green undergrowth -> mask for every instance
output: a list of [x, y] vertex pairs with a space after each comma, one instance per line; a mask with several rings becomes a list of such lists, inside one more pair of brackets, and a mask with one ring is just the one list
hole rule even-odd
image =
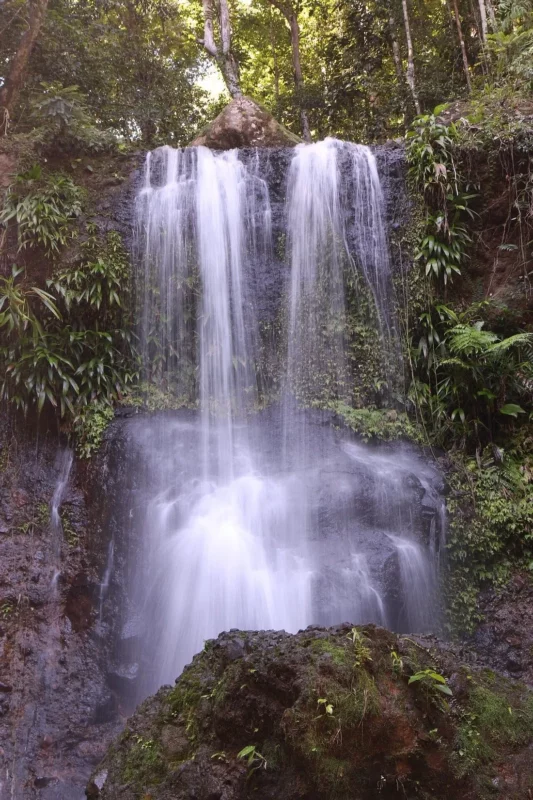
[[173, 392], [155, 383], [147, 381], [143, 381], [136, 385], [121, 398], [121, 405], [134, 407], [151, 412], [174, 410], [197, 407], [197, 403], [191, 404], [189, 398], [177, 395]]
[[159, 743], [151, 739], [146, 739], [138, 735], [131, 735], [132, 743], [127, 753], [122, 772], [124, 782], [140, 786], [146, 786], [157, 785], [163, 780], [166, 770]]
[[512, 750], [531, 741], [533, 730], [533, 695], [522, 686], [487, 671], [477, 675], [472, 681], [472, 685], [465, 708], [461, 712], [456, 738], [454, 756], [456, 772], [460, 776], [470, 773], [477, 774], [479, 783], [490, 777], [490, 766], [497, 756], [507, 749]]
[[449, 518], [448, 535], [448, 572], [445, 583], [451, 627], [458, 632], [471, 632], [482, 617], [479, 607], [479, 593], [484, 588], [502, 589], [515, 569], [527, 570], [533, 578], [533, 465], [531, 454], [532, 435], [526, 426], [519, 436], [510, 439], [508, 452], [498, 448], [488, 448], [477, 458], [454, 457], [452, 470], [448, 476], [450, 492], [447, 501]]
[[343, 403], [332, 404], [331, 407], [347, 426], [352, 430], [362, 436], [364, 441], [377, 440], [391, 441], [405, 439], [419, 443], [424, 443], [424, 432], [413, 419], [403, 412], [392, 409], [364, 408], [353, 408]]

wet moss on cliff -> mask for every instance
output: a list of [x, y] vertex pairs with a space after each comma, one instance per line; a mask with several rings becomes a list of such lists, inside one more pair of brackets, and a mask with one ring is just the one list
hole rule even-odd
[[[398, 793], [451, 800], [485, 798], [488, 785], [494, 798], [518, 800], [531, 777], [531, 765], [523, 767], [533, 740], [533, 699], [525, 687], [464, 667], [453, 652], [436, 647], [436, 642], [393, 635], [379, 628], [339, 626], [332, 629], [308, 629], [295, 636], [275, 632], [223, 634], [194, 659], [173, 688], [164, 688], [141, 706], [94, 776], [107, 774], [101, 789], [91, 783], [91, 796], [109, 800], [136, 800], [148, 794], [155, 800], [223, 796], [229, 800], [244, 798], [347, 798], [397, 797]], [[447, 695], [434, 688], [445, 685]]]

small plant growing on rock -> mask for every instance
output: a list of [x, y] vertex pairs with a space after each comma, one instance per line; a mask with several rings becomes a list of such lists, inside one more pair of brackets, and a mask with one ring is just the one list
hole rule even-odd
[[408, 681], [409, 685], [416, 682], [420, 682], [427, 688], [428, 692], [435, 690], [449, 696], [454, 695], [451, 689], [447, 684], [446, 678], [432, 669], [426, 669], [417, 672], [410, 677]]
[[[326, 715], [333, 715], [334, 706], [329, 702], [328, 702], [327, 698], [319, 698], [317, 702], [318, 706], [323, 708]], [[317, 719], [322, 715], [321, 713]]]
[[247, 745], [237, 755], [237, 759], [246, 759], [249, 770], [249, 776], [257, 770], [262, 768], [267, 769], [267, 760], [257, 749], [255, 745]]
[[346, 637], [351, 641], [353, 645], [355, 658], [354, 663], [354, 667], [361, 667], [368, 661], [372, 661], [371, 651], [370, 650], [366, 643], [365, 637], [354, 626]]
[[403, 671], [403, 660], [395, 650], [392, 650], [391, 653], [392, 669], [395, 674], [401, 675]]

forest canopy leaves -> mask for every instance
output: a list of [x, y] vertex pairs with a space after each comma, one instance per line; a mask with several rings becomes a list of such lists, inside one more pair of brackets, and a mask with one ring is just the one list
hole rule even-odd
[[[284, 5], [262, 0], [232, 0], [229, 5], [232, 31], [231, 46], [239, 66], [241, 90], [266, 105], [279, 120], [299, 135], [303, 106], [314, 138], [334, 135], [351, 140], [378, 141], [403, 134], [414, 115], [417, 101], [424, 112], [467, 93], [468, 87], [508, 81], [529, 90], [533, 81], [533, 0], [456, 0], [385, 0], [298, 0]], [[21, 131], [36, 123], [30, 112], [42, 108], [46, 87], [75, 87], [84, 101], [84, 109], [100, 129], [110, 129], [128, 142], [185, 144], [228, 99], [202, 46], [203, 24], [201, 0], [50, 0], [41, 30], [32, 52], [18, 103], [8, 122]], [[26, 30], [31, 3], [24, 0], [5, 0], [0, 9], [0, 89]], [[303, 90], [295, 87], [289, 23], [281, 8], [294, 12], [299, 26]], [[412, 76], [416, 92], [410, 85], [406, 19], [413, 45]], [[47, 109], [70, 109], [60, 98]], [[481, 8], [488, 22], [484, 33]]]

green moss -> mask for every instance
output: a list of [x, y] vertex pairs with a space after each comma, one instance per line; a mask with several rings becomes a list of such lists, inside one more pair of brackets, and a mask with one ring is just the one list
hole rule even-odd
[[365, 441], [376, 439], [391, 441], [401, 439], [406, 439], [420, 443], [424, 441], [423, 432], [414, 421], [410, 420], [407, 414], [390, 409], [378, 409], [373, 407], [357, 409], [351, 408], [343, 403], [336, 403], [333, 408], [347, 426], [362, 436]]
[[488, 672], [483, 674], [481, 681], [473, 686], [457, 732], [455, 748], [456, 771], [460, 776], [474, 772], [479, 768], [485, 766], [489, 767], [495, 759], [501, 760], [505, 751], [528, 743], [533, 737], [533, 695], [522, 687]]
[[151, 412], [171, 410], [177, 410], [189, 407], [196, 407], [196, 403], [191, 403], [190, 398], [182, 396], [178, 396], [171, 391], [151, 382], [145, 381], [134, 388], [122, 398], [121, 404], [125, 406], [133, 406]]
[[184, 673], [179, 682], [168, 694], [167, 699], [165, 714], [166, 719], [170, 718], [174, 719], [181, 717], [185, 726], [186, 733], [192, 745], [196, 744], [199, 735], [198, 726], [197, 709], [202, 697], [206, 697], [206, 687], [201, 683], [193, 668]]
[[108, 425], [114, 417], [114, 410], [112, 406], [106, 403], [94, 401], [94, 402], [82, 409], [75, 420], [74, 427], [76, 438], [76, 447], [78, 455], [84, 459], [89, 458], [96, 453], [102, 442], [103, 436]]
[[331, 655], [333, 663], [339, 666], [345, 666], [347, 653], [346, 648], [338, 646], [327, 639], [311, 639], [309, 645], [312, 651], [318, 654], [327, 654]]
[[64, 535], [69, 545], [73, 547], [77, 545], [79, 541], [79, 535], [73, 524], [69, 514], [68, 510], [63, 510], [60, 515]]
[[330, 756], [324, 756], [317, 749], [315, 763], [315, 771], [318, 787], [333, 797], [340, 797], [345, 796], [350, 789], [350, 765], [348, 761]]
[[0, 447], [0, 473], [4, 472], [7, 468], [9, 463], [9, 448], [4, 445]]
[[133, 784], [137, 789], [143, 789], [151, 785], [156, 785], [162, 781], [166, 773], [166, 767], [158, 743], [151, 739], [147, 740], [137, 735], [132, 737], [133, 742], [128, 751], [123, 765], [122, 776], [124, 782]]
[[338, 718], [340, 726], [353, 730], [357, 730], [366, 717], [380, 714], [380, 701], [379, 692], [372, 676], [364, 669], [356, 669], [354, 673], [354, 682], [349, 690], [343, 688], [339, 689], [335, 688], [329, 692], [328, 699], [334, 707], [334, 715]]

